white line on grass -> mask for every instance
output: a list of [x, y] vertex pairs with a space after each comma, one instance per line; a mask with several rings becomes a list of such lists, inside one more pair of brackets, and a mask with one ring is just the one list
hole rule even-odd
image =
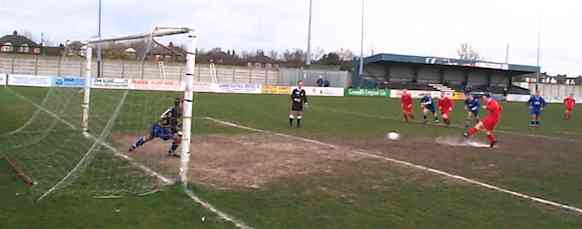
[[[511, 131], [501, 129], [497, 129], [494, 131], [501, 133], [519, 136], [526, 137], [542, 138], [545, 139], [559, 141], [574, 142], [579, 143], [580, 141], [575, 139], [563, 138], [541, 135], [531, 134], [527, 134]], [[315, 109], [319, 109], [336, 113], [345, 114], [362, 117], [380, 119], [395, 121], [402, 121], [402, 119], [383, 116], [363, 113], [357, 112], [343, 111], [332, 109], [319, 107]], [[462, 129], [464, 129], [464, 127], [457, 125], [452, 124], [451, 127]], [[423, 122], [417, 121], [419, 122], [411, 121], [414, 123], [420, 124]], [[441, 126], [444, 127], [446, 126]]]
[[141, 169], [147, 173], [158, 178], [160, 180], [166, 185], [170, 185], [175, 183], [176, 182], [172, 179], [166, 177], [146, 166], [138, 162], [134, 159], [126, 155], [119, 152], [116, 148], [105, 142], [97, 138], [90, 134], [88, 134], [88, 137], [100, 144], [114, 153], [114, 155], [128, 161], [129, 162], [134, 166], [135, 166]]
[[188, 196], [194, 201], [210, 211], [214, 213], [223, 219], [234, 224], [237, 228], [246, 229], [252, 229], [252, 227], [248, 226], [244, 223], [243, 222], [238, 220], [219, 210], [212, 205], [198, 197], [193, 191], [186, 187], [185, 191]]
[[[156, 177], [166, 184], [173, 184], [174, 181], [158, 173], [124, 154], [123, 154], [118, 151], [112, 146], [102, 141], [90, 134], [87, 134], [88, 137], [92, 139], [96, 142], [102, 145], [113, 152], [117, 156], [128, 161], [135, 166]], [[199, 204], [206, 209], [214, 213], [223, 219], [234, 224], [237, 228], [246, 229], [252, 229], [252, 227], [248, 226], [243, 222], [232, 217], [222, 211], [219, 210], [209, 203], [203, 200], [196, 195], [189, 189], [185, 189], [186, 194], [195, 202]], [[78, 130], [74, 125], [63, 119], [55, 113], [39, 105], [23, 96], [16, 94], [23, 99], [44, 112], [52, 116], [56, 119], [62, 122], [74, 130]], [[39, 200], [43, 198], [49, 192], [39, 198]]]
[[[133, 165], [141, 169], [145, 172], [156, 177], [166, 184], [172, 184], [175, 182], [171, 179], [167, 178], [133, 159], [130, 157], [117, 151], [114, 147], [102, 141], [98, 141], [98, 143], [107, 148], [113, 152], [115, 156], [119, 157], [128, 161]], [[25, 97], [19, 94], [15, 93], [18, 97], [30, 103], [38, 109], [50, 115], [57, 120], [63, 123], [73, 130], [80, 130], [69, 122], [63, 119], [57, 114], [32, 101]], [[88, 135], [92, 140], [97, 141], [98, 139], [89, 133]]]
[[[96, 138], [94, 142], [87, 152], [83, 156], [71, 171], [64, 177], [46, 192], [38, 198], [39, 201], [60, 187], [66, 184], [70, 177], [78, 171], [87, 166], [90, 161], [91, 156], [93, 155], [95, 151], [102, 141], [109, 133], [113, 127], [114, 122], [117, 118], [126, 99], [128, 94], [126, 90], [116, 107], [114, 112], [113, 112], [111, 117], [106, 124], [98, 138]], [[86, 133], [84, 133], [85, 136], [90, 136]]]
[[[52, 119], [50, 123], [49, 127], [43, 129], [39, 138], [30, 141], [20, 145], [15, 145], [9, 148], [9, 150], [15, 150], [21, 148], [23, 148], [35, 145], [41, 142], [49, 136], [51, 132], [55, 131], [55, 127], [59, 122], [60, 121], [56, 119]], [[24, 133], [24, 131], [20, 131], [32, 123], [32, 122], [37, 118], [33, 117], [27, 121], [27, 123], [17, 130], [10, 133], [10, 134], [23, 133]], [[73, 98], [69, 98], [65, 100], [64, 99], [63, 107], [67, 107], [70, 103], [72, 99]], [[36, 108], [34, 116], [35, 116], [41, 113], [41, 109]], [[21, 96], [14, 92], [10, 89], [8, 89], [9, 91], [17, 96]], [[44, 100], [43, 98], [43, 103], [39, 106], [43, 106], [44, 103], [46, 103], [46, 98], [49, 98], [47, 97], [46, 96]], [[64, 112], [62, 110], [58, 112], [60, 113]]]
[[[453, 179], [459, 180], [468, 183], [483, 187], [488, 189], [504, 193], [517, 197], [543, 204], [575, 212], [582, 215], [582, 209], [564, 204], [544, 199], [513, 191], [465, 177], [453, 174], [443, 171], [405, 161], [392, 158], [372, 153], [365, 152], [361, 150], [357, 150], [352, 152], [352, 153], [370, 158], [378, 159], [408, 167], [432, 173]], [[326, 143], [316, 140], [300, 137], [293, 136], [286, 134], [253, 128], [209, 117], [204, 118], [224, 125], [249, 130], [256, 132], [271, 134], [296, 139], [329, 147], [336, 149], [340, 147], [339, 146]]]
[[[10, 132], [0, 135], [1, 136], [7, 136], [14, 135], [20, 132], [21, 132], [27, 127], [33, 123], [33, 122], [40, 113], [41, 110], [37, 108], [33, 113], [26, 123], [25, 123], [20, 127]], [[52, 89], [49, 89], [46, 94], [41, 103], [41, 105], [45, 105], [48, 100], [49, 96], [52, 91]], [[11, 89], [9, 88], [5, 88], [8, 90], [13, 94], [19, 96], [26, 98], [16, 93]]]
[[28, 102], [34, 106], [38, 109], [52, 116], [56, 119], [60, 121], [66, 125], [73, 130], [77, 130], [77, 129], [74, 125], [67, 121], [61, 118], [60, 116], [53, 112], [47, 109], [31, 100], [17, 93], [14, 93], [16, 96]]

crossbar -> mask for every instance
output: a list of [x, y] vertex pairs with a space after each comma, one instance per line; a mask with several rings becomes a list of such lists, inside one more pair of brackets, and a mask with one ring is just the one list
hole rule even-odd
[[81, 43], [92, 45], [99, 44], [101, 43], [121, 41], [141, 39], [151, 37], [158, 37], [176, 35], [189, 33], [195, 30], [185, 27], [174, 28], [168, 27], [156, 27], [153, 32], [131, 35], [116, 37], [104, 38], [98, 39], [100, 38], [91, 39], [87, 40]]

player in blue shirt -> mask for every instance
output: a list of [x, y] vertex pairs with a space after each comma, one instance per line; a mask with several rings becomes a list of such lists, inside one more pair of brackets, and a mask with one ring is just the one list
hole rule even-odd
[[479, 118], [480, 102], [478, 97], [474, 96], [467, 92], [465, 102], [464, 100], [465, 105], [465, 109], [467, 112], [467, 117], [465, 121], [465, 124], [466, 128], [467, 128], [479, 122]]
[[439, 122], [438, 115], [437, 117], [434, 101], [430, 94], [426, 93], [428, 94], [424, 94], [420, 101], [421, 107], [421, 108], [423, 111], [423, 115], [424, 121], [422, 121], [426, 124], [428, 121], [427, 122], [427, 117], [429, 113], [432, 113], [434, 118], [434, 122]]
[[532, 95], [528, 101], [528, 105], [530, 110], [530, 114], [532, 118], [530, 122], [530, 127], [539, 127], [540, 123], [540, 121], [543, 109], [546, 107], [546, 102], [543, 98], [543, 97], [539, 95], [539, 92], [537, 92], [533, 95]]
[[168, 152], [168, 156], [179, 157], [179, 154], [176, 153], [176, 149], [178, 148], [181, 143], [182, 134], [181, 129], [182, 125], [181, 121], [182, 117], [183, 101], [184, 101], [182, 97], [178, 97], [175, 101], [174, 106], [164, 111], [160, 117], [159, 121], [153, 124], [149, 130], [149, 135], [141, 137], [133, 144], [130, 147], [128, 151], [133, 152], [148, 142], [156, 138], [158, 138], [164, 141], [172, 140], [172, 144]]

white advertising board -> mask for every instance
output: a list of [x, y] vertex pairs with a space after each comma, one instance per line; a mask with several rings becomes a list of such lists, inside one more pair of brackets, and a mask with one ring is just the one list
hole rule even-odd
[[530, 96], [531, 95], [515, 94], [508, 94], [506, 100], [512, 102], [527, 102], [529, 100]]
[[129, 89], [129, 85], [130, 81], [129, 79], [125, 79], [107, 78], [94, 78], [92, 82], [92, 88], [109, 89], [121, 89], [125, 90]]
[[[426, 94], [430, 94], [433, 98], [442, 96], [440, 91], [430, 91], [412, 90], [408, 90], [408, 93], [410, 93], [413, 99], [414, 98], [421, 98]], [[390, 97], [393, 98], [400, 98], [402, 94], [402, 90], [391, 90], [390, 93]], [[453, 96], [453, 92], [445, 92], [445, 93], [448, 97], [452, 97]]]
[[143, 90], [164, 91], [184, 91], [184, 85], [182, 81], [176, 80], [159, 80], [139, 79], [133, 79], [129, 81], [129, 88], [133, 90]]
[[0, 74], [0, 85], [5, 86], [6, 84], [6, 78], [7, 74], [1, 73]]
[[219, 85], [211, 83], [203, 82], [194, 82], [193, 85], [193, 91], [196, 92], [214, 92], [217, 90], [218, 86]]
[[52, 77], [48, 76], [23, 75], [19, 74], [8, 74], [7, 84], [13, 86], [24, 86], [45, 87], [50, 87], [52, 84]]
[[[303, 88], [308, 96], [344, 96], [344, 88], [324, 87], [303, 87]], [[291, 90], [295, 89], [297, 87], [292, 87]]]
[[260, 94], [262, 90], [261, 89], [261, 85], [259, 84], [217, 84], [215, 90], [216, 88], [215, 92], [220, 93], [233, 93], [252, 94]]

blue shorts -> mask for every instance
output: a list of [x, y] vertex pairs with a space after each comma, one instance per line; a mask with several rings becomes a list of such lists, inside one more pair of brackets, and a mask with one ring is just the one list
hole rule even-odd
[[162, 127], [159, 123], [155, 123], [157, 124], [152, 125], [150, 132], [150, 136], [155, 138], [159, 138], [165, 141], [169, 140], [174, 138], [174, 134], [172, 130], [170, 128], [166, 128]]
[[436, 110], [434, 106], [429, 106], [431, 105], [427, 106], [424, 106], [424, 109], [430, 111], [431, 113], [435, 113], [436, 111]]
[[475, 117], [477, 117], [479, 116], [479, 110], [471, 110], [468, 112], [472, 113]]
[[542, 111], [538, 109], [534, 109], [530, 110], [530, 115], [534, 115], [538, 116], [542, 114]]

